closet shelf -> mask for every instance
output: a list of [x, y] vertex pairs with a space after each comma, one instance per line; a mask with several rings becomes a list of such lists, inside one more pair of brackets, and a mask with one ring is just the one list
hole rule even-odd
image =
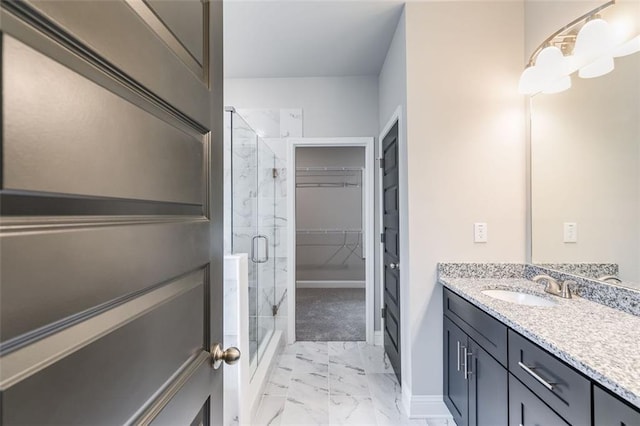
[[336, 168], [324, 167], [305, 167], [296, 169], [296, 188], [362, 188], [362, 176], [363, 168], [347, 167]]

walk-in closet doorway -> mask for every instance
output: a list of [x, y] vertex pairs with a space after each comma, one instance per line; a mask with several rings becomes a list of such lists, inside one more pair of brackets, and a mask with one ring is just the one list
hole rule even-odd
[[297, 341], [363, 341], [374, 344], [374, 270], [375, 266], [374, 245], [374, 161], [373, 138], [301, 138], [289, 140], [288, 164], [289, 178], [287, 182], [289, 227], [288, 232], [288, 339], [290, 343]]

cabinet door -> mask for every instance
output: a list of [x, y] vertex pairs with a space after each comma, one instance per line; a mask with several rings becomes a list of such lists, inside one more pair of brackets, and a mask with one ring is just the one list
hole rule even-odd
[[597, 425], [623, 426], [640, 425], [640, 411], [636, 410], [617, 398], [611, 395], [597, 386], [594, 386], [594, 424]]
[[466, 426], [468, 423], [468, 383], [464, 373], [464, 354], [467, 349], [467, 336], [461, 329], [451, 322], [448, 318], [444, 317], [444, 396], [445, 402], [452, 414], [455, 421], [458, 426]]
[[469, 384], [469, 425], [488, 426], [506, 426], [508, 422], [508, 374], [506, 369], [475, 342], [469, 338], [469, 345], [468, 360], [465, 364], [468, 370]]
[[563, 419], [543, 402], [517, 379], [509, 373], [509, 426], [570, 426]]

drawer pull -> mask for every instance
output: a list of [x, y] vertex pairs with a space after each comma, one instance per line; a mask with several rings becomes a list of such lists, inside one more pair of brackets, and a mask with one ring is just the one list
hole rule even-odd
[[472, 355], [472, 352], [468, 352], [467, 348], [463, 346], [464, 368], [464, 376], [465, 380], [468, 380], [470, 375], [471, 375], [471, 371], [469, 371], [469, 366], [468, 357]]
[[460, 371], [460, 346], [461, 346], [459, 341], [457, 341], [457, 371]]
[[547, 389], [552, 390], [553, 390], [553, 385], [557, 383], [552, 383], [548, 382], [541, 377], [534, 371], [535, 367], [529, 367], [523, 363], [519, 361], [518, 365], [539, 382], [544, 385]]

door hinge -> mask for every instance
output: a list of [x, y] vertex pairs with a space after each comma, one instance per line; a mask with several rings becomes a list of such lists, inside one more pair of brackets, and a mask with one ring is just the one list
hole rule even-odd
[[385, 243], [386, 241], [385, 233], [381, 233], [380, 236], [380, 241], [381, 243]]
[[384, 170], [385, 162], [384, 158], [380, 158], [379, 161], [379, 166], [382, 170], [383, 168]]
[[272, 168], [272, 176], [274, 179], [278, 177], [279, 176], [278, 169], [276, 168]]
[[381, 317], [385, 319], [386, 319], [386, 308], [381, 308]]

